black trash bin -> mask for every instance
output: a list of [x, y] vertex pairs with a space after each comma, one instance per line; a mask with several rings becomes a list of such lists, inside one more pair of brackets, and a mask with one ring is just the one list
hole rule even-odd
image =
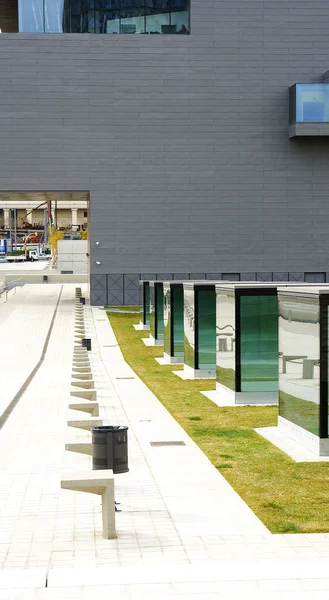
[[85, 305], [85, 297], [80, 297], [80, 303], [83, 305]]
[[82, 338], [82, 347], [84, 347], [88, 350], [86, 351], [91, 351], [91, 339], [89, 338]]
[[128, 464], [128, 426], [97, 426], [92, 429], [92, 466], [93, 470], [106, 469], [112, 469], [114, 474], [124, 473], [129, 471]]

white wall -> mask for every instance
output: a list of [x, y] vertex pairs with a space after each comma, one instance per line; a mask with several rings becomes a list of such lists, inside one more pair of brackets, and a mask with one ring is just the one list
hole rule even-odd
[[65, 271], [73, 271], [73, 274], [88, 274], [88, 257], [86, 256], [88, 252], [88, 240], [58, 240], [58, 269], [60, 272]]

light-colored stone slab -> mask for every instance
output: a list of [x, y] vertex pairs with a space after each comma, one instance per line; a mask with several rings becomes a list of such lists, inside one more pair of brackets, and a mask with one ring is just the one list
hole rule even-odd
[[232, 402], [232, 400], [230, 396], [219, 394], [215, 389], [210, 391], [201, 391], [202, 394], [213, 402], [218, 406], [228, 406], [232, 407], [247, 406], [274, 406], [273, 402], [263, 403], [250, 402], [242, 403], [243, 402], [236, 403]]
[[[18, 589], [44, 588], [46, 584], [47, 573], [47, 569], [43, 568], [36, 568], [27, 570], [11, 568], [13, 569], [8, 569], [0, 570], [0, 590], [8, 590], [8, 593], [7, 597], [10, 598], [9, 594], [9, 590], [14, 587]], [[7, 594], [4, 594], [0, 597], [5, 598]]]
[[69, 405], [69, 409], [85, 412], [89, 413], [94, 417], [98, 417], [99, 415], [99, 403], [96, 401], [88, 401], [84, 402], [80, 402], [70, 403]]
[[116, 539], [115, 515], [114, 480], [113, 471], [109, 470], [97, 470], [92, 472], [87, 471], [67, 473], [62, 475], [61, 484], [62, 489], [78, 491], [101, 495], [102, 499], [103, 538], [108, 539]]
[[144, 325], [141, 323], [137, 323], [139, 324], [134, 324], [133, 326], [135, 330], [140, 331], [144, 330], [146, 331], [150, 329], [150, 326], [148, 325]]
[[313, 452], [287, 435], [287, 433], [278, 427], [268, 427], [264, 428], [255, 428], [255, 431], [289, 456], [296, 462], [329, 462], [329, 456], [320, 456]]

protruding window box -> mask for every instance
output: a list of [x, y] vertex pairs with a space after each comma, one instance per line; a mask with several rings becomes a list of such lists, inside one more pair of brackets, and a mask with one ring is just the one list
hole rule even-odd
[[164, 361], [169, 364], [184, 363], [184, 305], [183, 282], [163, 282], [164, 304]]
[[329, 136], [329, 84], [323, 83], [315, 83], [313, 84], [296, 84], [289, 88], [289, 137]]
[[312, 287], [287, 288], [278, 288], [279, 314], [279, 413], [278, 426], [286, 435], [318, 455], [329, 456], [328, 402], [328, 329], [329, 289]]

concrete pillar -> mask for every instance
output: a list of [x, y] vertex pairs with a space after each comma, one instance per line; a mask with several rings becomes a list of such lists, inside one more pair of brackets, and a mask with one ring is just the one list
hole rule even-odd
[[4, 228], [9, 229], [9, 209], [6, 209], [5, 207], [4, 212]]
[[76, 208], [72, 208], [71, 210], [72, 214], [72, 229], [76, 231], [78, 228], [78, 211]]

